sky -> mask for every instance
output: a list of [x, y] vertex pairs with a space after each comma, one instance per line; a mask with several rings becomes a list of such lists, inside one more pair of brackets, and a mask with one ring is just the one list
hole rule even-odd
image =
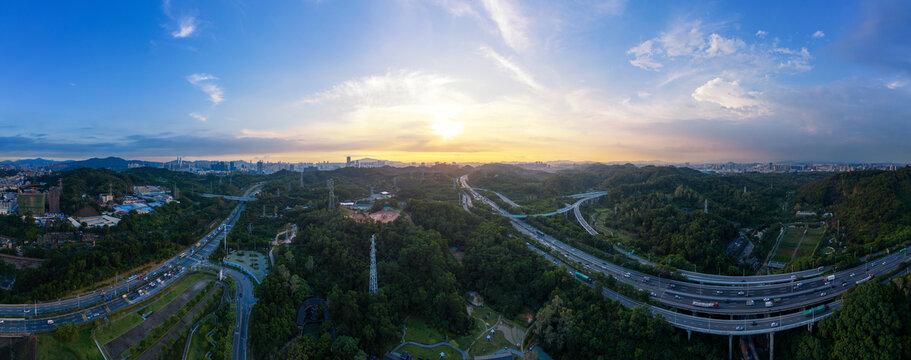
[[465, 162], [563, 160], [592, 161], [762, 161], [909, 162], [911, 149], [911, 1], [622, 1], [410, 0], [166, 1], [89, 1], [3, 2], [0, 12], [0, 159], [32, 158], [71, 159], [111, 156], [146, 160], [195, 159], [341, 162], [346, 156], [405, 161], [452, 161]]

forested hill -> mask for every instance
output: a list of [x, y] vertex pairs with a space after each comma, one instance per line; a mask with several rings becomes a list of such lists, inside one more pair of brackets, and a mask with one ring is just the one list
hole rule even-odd
[[806, 209], [832, 212], [839, 221], [849, 243], [861, 245], [870, 244], [879, 247], [890, 244], [911, 235], [911, 168], [906, 167], [895, 171], [881, 171], [875, 170], [835, 174], [823, 180], [807, 184], [799, 189], [797, 198], [799, 206]]

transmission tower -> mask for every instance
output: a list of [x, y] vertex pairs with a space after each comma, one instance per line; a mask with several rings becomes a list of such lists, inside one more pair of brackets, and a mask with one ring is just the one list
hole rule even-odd
[[369, 288], [369, 294], [374, 294], [377, 290], [377, 279], [376, 256], [375, 239], [375, 235], [371, 235], [371, 240], [370, 263]]
[[327, 182], [327, 185], [329, 189], [329, 201], [328, 208], [330, 211], [335, 209], [334, 190], [334, 180], [330, 178]]
[[300, 187], [303, 187], [303, 169], [300, 173]]

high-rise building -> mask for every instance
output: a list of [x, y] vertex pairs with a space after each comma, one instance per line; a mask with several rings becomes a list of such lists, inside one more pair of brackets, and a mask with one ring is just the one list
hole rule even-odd
[[32, 192], [32, 193], [17, 193], [18, 201], [18, 213], [21, 215], [44, 216], [45, 212], [45, 193]]
[[47, 205], [48, 212], [53, 214], [57, 214], [61, 213], [60, 209], [60, 205], [61, 187], [55, 187], [48, 190], [46, 199], [48, 207]]
[[262, 160], [261, 160], [256, 163], [256, 170], [257, 174], [263, 174], [264, 172], [264, 165]]

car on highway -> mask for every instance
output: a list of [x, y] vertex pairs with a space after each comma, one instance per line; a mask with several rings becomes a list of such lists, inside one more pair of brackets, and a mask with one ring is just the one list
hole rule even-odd
[[631, 273], [630, 272], [626, 272], [624, 275], [624, 277], [629, 278], [631, 277]]
[[676, 284], [671, 283], [671, 284], [668, 285], [668, 288], [676, 288]]
[[770, 327], [777, 327], [780, 325], [776, 322], [772, 322], [770, 325]]
[[821, 292], [820, 295], [820, 297], [823, 297], [827, 295], [827, 292]]
[[674, 295], [674, 298], [677, 300], [681, 300], [682, 298], [678, 295]]
[[651, 292], [651, 296], [653, 297], [657, 297], [658, 296], [655, 292]]
[[847, 286], [847, 282], [843, 281], [842, 283], [842, 287], [846, 287]]
[[855, 275], [857, 274], [852, 272], [850, 275], [850, 277], [852, 277], [857, 276]]
[[766, 302], [770, 301], [770, 298], [768, 297], [766, 297], [762, 299], [764, 300], [762, 301]]
[[745, 292], [744, 291], [740, 291], [736, 294], [739, 295], [745, 295]]
[[716, 293], [718, 295], [723, 295], [724, 293], [725, 292], [721, 290], [717, 290]]
[[744, 330], [744, 327], [742, 326], [737, 326], [735, 329], [735, 330], [740, 331]]

